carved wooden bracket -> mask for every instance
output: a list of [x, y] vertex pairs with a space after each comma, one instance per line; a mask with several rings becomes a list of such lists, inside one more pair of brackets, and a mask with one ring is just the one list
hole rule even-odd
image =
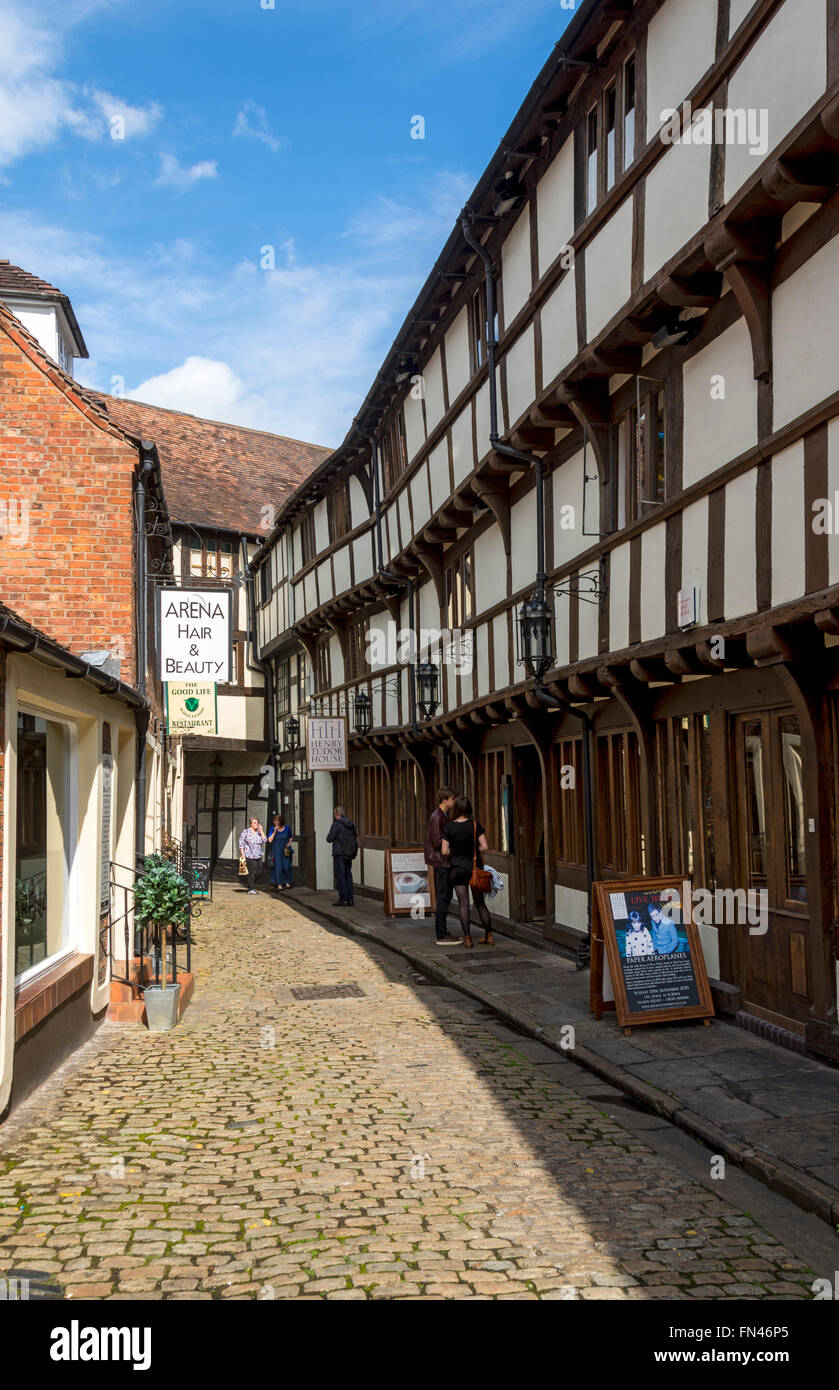
[[509, 555], [511, 546], [509, 491], [505, 480], [480, 476], [473, 479], [473, 489], [477, 496], [486, 503], [501, 531], [504, 543], [505, 552]]
[[754, 377], [758, 380], [768, 380], [772, 371], [771, 305], [770, 282], [772, 252], [768, 237], [759, 230], [753, 237], [722, 224], [713, 230], [706, 239], [705, 250], [717, 269], [726, 276], [745, 319], [750, 335], [753, 355]]

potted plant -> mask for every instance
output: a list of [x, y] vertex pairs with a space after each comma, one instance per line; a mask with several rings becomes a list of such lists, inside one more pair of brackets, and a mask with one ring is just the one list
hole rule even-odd
[[152, 925], [155, 935], [155, 948], [159, 963], [162, 955], [162, 968], [157, 969], [161, 979], [161, 985], [146, 985], [144, 992], [148, 1027], [150, 1031], [168, 1031], [177, 1024], [180, 989], [180, 983], [167, 984], [166, 933], [168, 927], [175, 929], [187, 923], [190, 907], [190, 892], [188, 883], [177, 871], [174, 865], [157, 854], [146, 856], [143, 872], [135, 886], [134, 906], [135, 922], [142, 927]]

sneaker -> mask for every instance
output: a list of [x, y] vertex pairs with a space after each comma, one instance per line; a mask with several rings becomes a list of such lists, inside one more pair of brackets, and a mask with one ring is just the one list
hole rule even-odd
[[248, 890], [249, 895], [257, 895], [257, 890], [253, 889], [249, 889], [251, 890]]
[[440, 946], [451, 946], [459, 944], [459, 938], [458, 938], [448, 933], [446, 934], [435, 938], [435, 943]]

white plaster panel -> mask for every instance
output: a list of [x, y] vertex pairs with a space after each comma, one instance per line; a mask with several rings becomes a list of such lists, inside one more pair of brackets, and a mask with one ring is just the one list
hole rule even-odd
[[[417, 611], [420, 628], [424, 628], [428, 632], [439, 630], [441, 619], [439, 602], [435, 585], [430, 581], [422, 585], [417, 592]], [[406, 627], [410, 621], [406, 613]]]
[[474, 656], [475, 662], [476, 688], [475, 699], [492, 693], [493, 688], [489, 668], [488, 627], [484, 625], [474, 630], [475, 651]]
[[708, 528], [708, 498], [704, 497], [686, 507], [682, 514], [682, 561], [681, 588], [686, 589], [696, 586], [699, 591], [699, 600], [697, 621], [700, 626], [707, 623]]
[[596, 603], [579, 601], [579, 644], [578, 659], [583, 659], [597, 654], [599, 642], [599, 609]]
[[469, 382], [470, 374], [468, 311], [465, 305], [453, 322], [445, 337], [446, 368], [450, 402], [452, 403]]
[[477, 537], [474, 544], [476, 610], [483, 611], [502, 601], [507, 595], [507, 559], [502, 535], [497, 525], [493, 525], [485, 532]]
[[[831, 504], [831, 513], [832, 529], [828, 533], [827, 539], [828, 551], [828, 578], [830, 585], [839, 582], [839, 418], [835, 418], [828, 423], [828, 499]], [[812, 524], [812, 520], [815, 513], [811, 513], [808, 524]]]
[[644, 280], [649, 280], [671, 257], [675, 255], [708, 220], [708, 198], [711, 146], [681, 143], [672, 146], [651, 170], [646, 182], [644, 226]]
[[331, 636], [329, 643], [330, 685], [335, 687], [343, 683], [345, 676], [343, 655], [340, 642], [337, 636]]
[[333, 558], [335, 577], [335, 593], [341, 593], [350, 587], [351, 581], [350, 567], [349, 546], [345, 546], [334, 552]]
[[612, 550], [610, 559], [609, 574], [610, 638], [609, 644], [612, 651], [618, 651], [628, 646], [629, 636], [630, 546], [626, 543]]
[[413, 460], [416, 454], [425, 442], [425, 433], [422, 409], [422, 400], [413, 396], [413, 386], [404, 399], [403, 406], [405, 423], [407, 452], [409, 461]]
[[356, 527], [371, 515], [371, 511], [361, 484], [357, 476], [352, 475], [349, 480], [349, 490], [351, 517], [351, 527]]
[[756, 0], [730, 0], [729, 36], [732, 37], [740, 26], [746, 17], [755, 6]]
[[666, 627], [665, 602], [665, 547], [666, 525], [662, 523], [642, 532], [641, 557], [641, 641], [647, 641], [664, 634]]
[[834, 237], [776, 289], [772, 303], [774, 372], [774, 426], [777, 430], [837, 389], [836, 364], [836, 326], [839, 321], [839, 237]]
[[757, 470], [753, 469], [728, 483], [725, 492], [725, 570], [724, 612], [727, 619], [756, 611], [756, 492]]
[[358, 584], [373, 575], [373, 539], [372, 534], [360, 537], [353, 542], [353, 554], [355, 579]]
[[679, 107], [714, 61], [716, 30], [716, 6], [708, 0], [667, 0], [650, 21], [647, 37], [647, 140], [651, 139], [662, 123], [661, 111]]
[[735, 70], [729, 82], [727, 105], [730, 110], [765, 111], [765, 142], [768, 148], [760, 148], [753, 154], [747, 141], [727, 145], [725, 165], [725, 200], [729, 200], [741, 185], [753, 175], [769, 152], [777, 146], [824, 92], [827, 78], [826, 23], [825, 0], [807, 0], [804, 4], [786, 0]]
[[328, 560], [317, 567], [317, 575], [319, 603], [321, 604], [329, 600], [333, 596], [333, 588], [331, 568], [331, 562]]
[[562, 565], [592, 544], [592, 538], [583, 536], [583, 500], [584, 474], [583, 451], [580, 450], [552, 473], [554, 543], [554, 566]]
[[509, 423], [511, 427], [533, 403], [535, 396], [534, 330], [532, 324], [517, 340], [505, 357], [509, 416]]
[[504, 323], [505, 330], [526, 302], [531, 291], [530, 226], [529, 205], [526, 205], [503, 243], [501, 256]]
[[[384, 867], [385, 857], [383, 851], [374, 849], [364, 848], [362, 852], [363, 862], [363, 881], [366, 886], [384, 891]], [[362, 818], [364, 809], [362, 806]]]
[[541, 313], [543, 385], [547, 386], [568, 364], [576, 356], [578, 349], [575, 273], [572, 269], [562, 279], [543, 305]]
[[416, 476], [410, 482], [411, 503], [413, 512], [415, 531], [421, 529], [430, 519], [430, 508], [427, 464], [423, 464]]
[[408, 499], [408, 493], [407, 489], [403, 489], [398, 498], [398, 506], [402, 548], [406, 546], [409, 540], [413, 537], [414, 531], [411, 521]]
[[587, 896], [584, 891], [560, 885], [555, 885], [555, 916], [557, 923], [586, 933], [588, 921], [588, 911]]
[[475, 464], [472, 431], [471, 404], [458, 414], [453, 422], [451, 432], [453, 474], [455, 485], [463, 481], [474, 469]]
[[631, 264], [633, 215], [632, 200], [627, 199], [586, 247], [585, 272], [587, 317], [586, 324], [588, 339], [594, 339], [631, 295]]
[[313, 512], [316, 550], [319, 552], [329, 546], [329, 536], [327, 504], [324, 498], [314, 506]]
[[[686, 487], [711, 473], [757, 443], [757, 392], [749, 334], [743, 319], [739, 319], [704, 349], [685, 362], [683, 370], [684, 406], [683, 482]], [[723, 400], [718, 398], [723, 389], [725, 393]]]
[[502, 614], [493, 619], [493, 641], [495, 689], [502, 690], [512, 683], [511, 670], [511, 657], [506, 614]]
[[534, 583], [536, 566], [534, 539], [536, 524], [536, 494], [534, 489], [511, 508], [511, 545], [512, 589], [513, 593]]
[[771, 466], [772, 482], [772, 537], [771, 554], [772, 576], [772, 604], [777, 604], [797, 598], [805, 593], [805, 536], [812, 519], [805, 511], [804, 464], [804, 442], [800, 440], [773, 457]]
[[315, 575], [315, 571], [310, 571], [306, 576], [304, 582], [304, 597], [305, 611], [308, 613], [314, 610], [318, 606], [316, 589]]
[[537, 220], [539, 276], [543, 274], [569, 242], [574, 230], [574, 190], [573, 139], [568, 138], [563, 145], [537, 185]]
[[445, 411], [443, 389], [442, 362], [439, 347], [434, 353], [424, 369], [424, 381], [427, 429], [430, 433], [442, 418]]
[[[476, 435], [477, 443], [477, 461], [481, 461], [489, 451], [490, 417], [490, 406], [488, 381], [485, 381], [476, 395], [475, 402]], [[500, 382], [497, 380], [499, 413], [501, 410], [501, 399]]]
[[436, 512], [450, 496], [451, 492], [449, 473], [448, 445], [445, 437], [429, 455], [428, 466], [430, 477], [432, 505], [432, 510]]

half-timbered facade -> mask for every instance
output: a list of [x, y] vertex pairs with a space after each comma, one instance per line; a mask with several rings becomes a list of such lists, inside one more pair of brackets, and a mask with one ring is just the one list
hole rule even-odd
[[[359, 878], [369, 891], [382, 891], [386, 847], [419, 843], [437, 783], [450, 782], [471, 794], [507, 886], [492, 905], [505, 930], [573, 947], [586, 930], [588, 873], [603, 878], [682, 872], [698, 888], [755, 893], [764, 913], [759, 924], [713, 915], [699, 925], [719, 1007], [836, 1058], [836, 762], [839, 751], [839, 382], [835, 367], [839, 288], [839, 2], [829, 0], [586, 0], [538, 77], [435, 264], [343, 443], [284, 504], [257, 563], [258, 655], [272, 667], [277, 741], [297, 710], [347, 711], [352, 731], [359, 692], [371, 698], [370, 732], [353, 738], [349, 772], [309, 776], [299, 750], [281, 752], [282, 781], [313, 836], [312, 882], [330, 882], [324, 837], [333, 800], [342, 801], [360, 829]], [[518, 615], [542, 586], [554, 621], [549, 669], [519, 663]], [[589, 740], [594, 852], [587, 851], [583, 739]], [[416, 666], [429, 658], [438, 670], [439, 702], [424, 700]], [[455, 651], [426, 636], [436, 629], [467, 634]], [[399, 636], [426, 633], [411, 650]]]

